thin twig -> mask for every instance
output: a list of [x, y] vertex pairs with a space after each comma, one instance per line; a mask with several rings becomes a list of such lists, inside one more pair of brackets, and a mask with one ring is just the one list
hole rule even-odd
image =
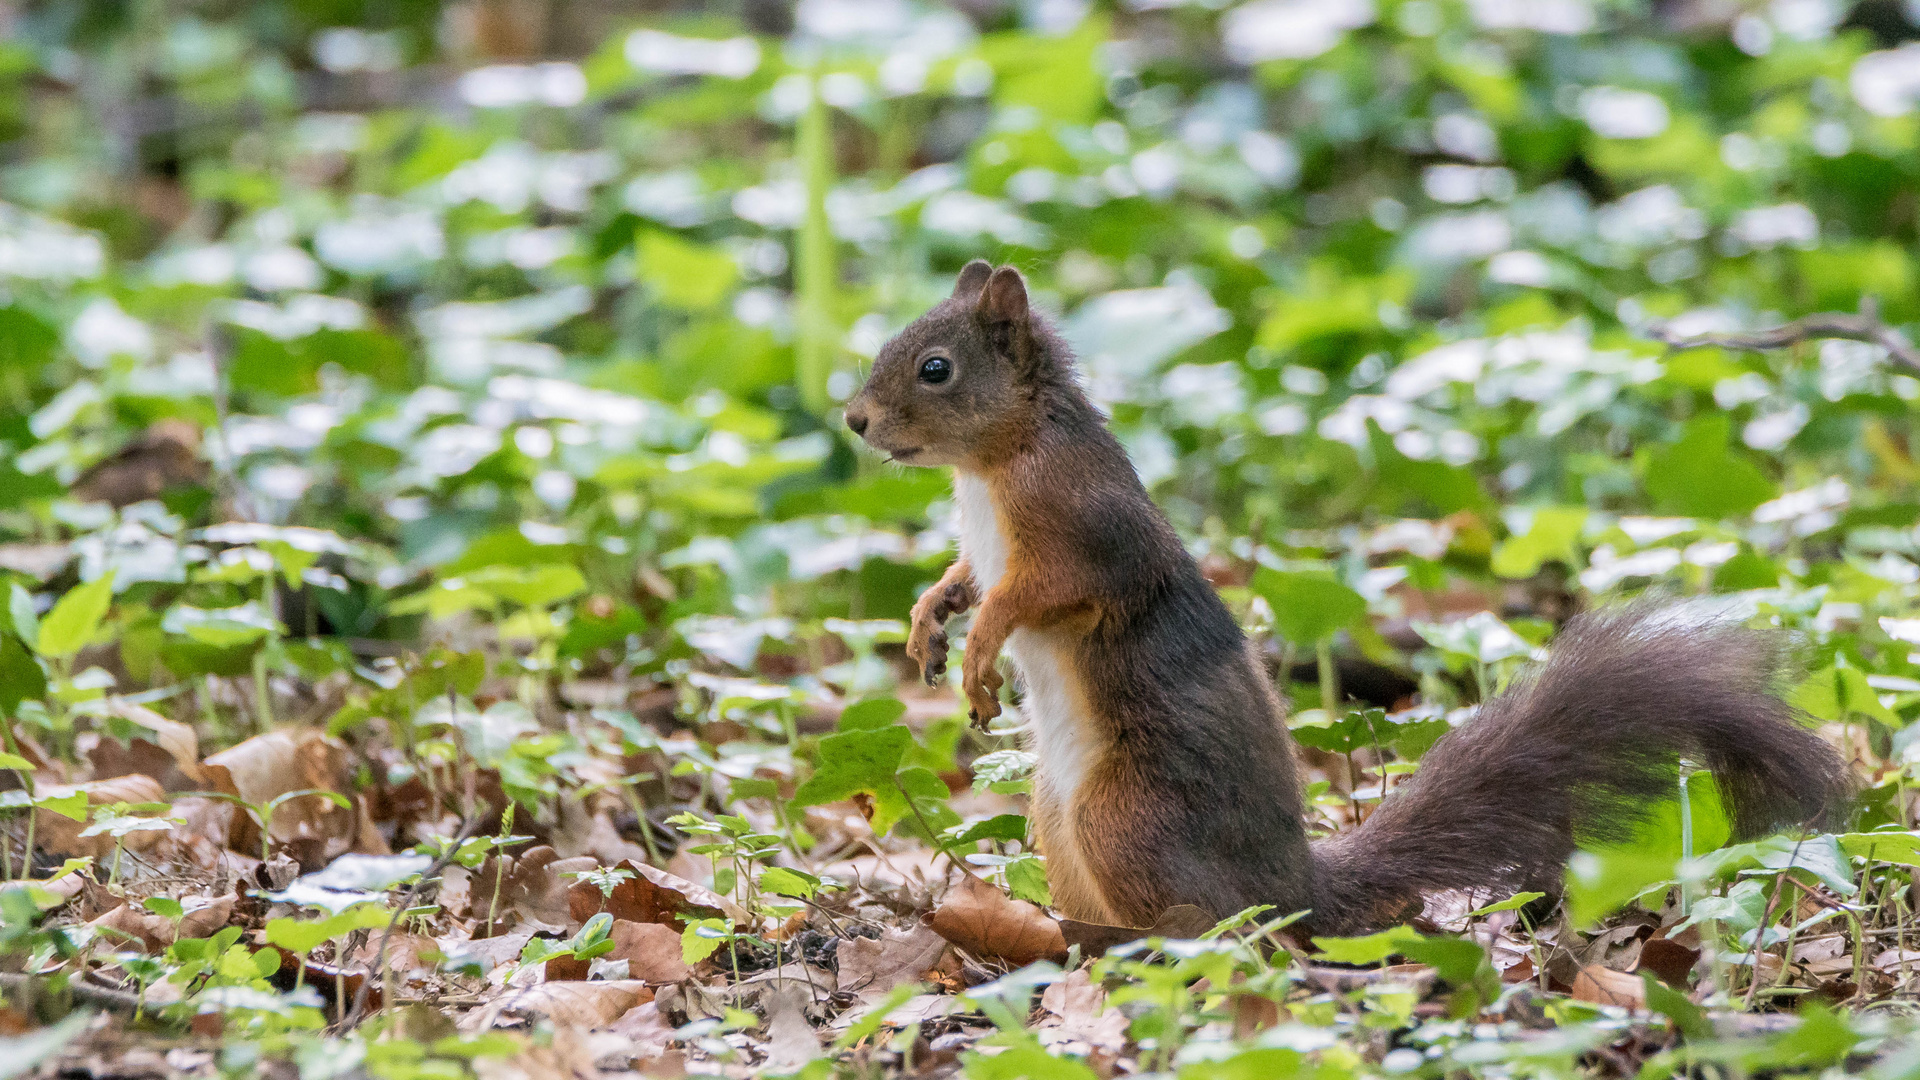
[[[67, 989], [74, 1001], [102, 1008], [110, 1011], [133, 1014], [140, 1005], [140, 998], [133, 993], [101, 986], [82, 981], [78, 975], [69, 979]], [[36, 989], [46, 981], [40, 976], [17, 973], [0, 973], [0, 988], [12, 992]]]
[[1863, 300], [1861, 313], [1824, 312], [1808, 315], [1779, 327], [1749, 332], [1712, 333], [1684, 336], [1673, 333], [1665, 324], [1649, 328], [1649, 336], [1676, 349], [1714, 346], [1752, 351], [1765, 351], [1785, 348], [1815, 339], [1839, 339], [1865, 342], [1885, 348], [1894, 360], [1910, 370], [1920, 372], [1920, 351], [1900, 330], [1880, 320], [1877, 302], [1870, 297]]
[[474, 813], [463, 820], [461, 827], [453, 840], [418, 877], [407, 889], [381, 937], [373, 965], [365, 974], [361, 985], [354, 995], [352, 1007], [341, 1020], [341, 1027], [344, 1031], [353, 1028], [363, 1016], [372, 988], [383, 976], [388, 947], [393, 931], [404, 914], [409, 910], [423, 885], [433, 879], [451, 863], [466, 839], [470, 838], [480, 825], [481, 815]]

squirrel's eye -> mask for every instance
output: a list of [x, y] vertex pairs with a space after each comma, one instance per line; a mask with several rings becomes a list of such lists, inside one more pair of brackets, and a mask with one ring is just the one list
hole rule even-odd
[[952, 363], [947, 357], [935, 355], [927, 358], [921, 362], [918, 374], [920, 381], [930, 384], [940, 384], [948, 381], [952, 373]]

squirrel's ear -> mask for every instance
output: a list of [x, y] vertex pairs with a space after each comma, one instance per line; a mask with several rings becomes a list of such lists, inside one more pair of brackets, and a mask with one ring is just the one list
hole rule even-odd
[[1034, 358], [1034, 353], [1027, 291], [1021, 274], [1014, 267], [1006, 266], [993, 271], [982, 290], [976, 306], [977, 315], [991, 334], [997, 348], [1011, 358], [1018, 369], [1027, 370]]
[[952, 294], [954, 299], [976, 299], [981, 293], [993, 272], [992, 265], [985, 259], [974, 259], [964, 266], [957, 279]]
[[1008, 265], [992, 272], [981, 292], [977, 306], [981, 318], [989, 324], [1010, 324], [1023, 329], [1028, 321], [1028, 298], [1023, 278], [1017, 269]]

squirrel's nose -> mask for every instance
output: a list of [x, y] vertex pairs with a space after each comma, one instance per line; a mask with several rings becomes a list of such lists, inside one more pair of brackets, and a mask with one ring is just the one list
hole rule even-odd
[[869, 420], [865, 410], [856, 405], [848, 407], [845, 414], [845, 420], [848, 427], [857, 435], [863, 435], [868, 426]]

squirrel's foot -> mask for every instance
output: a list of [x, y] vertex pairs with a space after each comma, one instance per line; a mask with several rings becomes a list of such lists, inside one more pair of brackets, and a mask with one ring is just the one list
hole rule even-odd
[[963, 676], [963, 691], [970, 706], [969, 715], [974, 724], [984, 730], [988, 722], [1002, 713], [998, 692], [1004, 681], [990, 661], [984, 664], [974, 664], [970, 658]]

